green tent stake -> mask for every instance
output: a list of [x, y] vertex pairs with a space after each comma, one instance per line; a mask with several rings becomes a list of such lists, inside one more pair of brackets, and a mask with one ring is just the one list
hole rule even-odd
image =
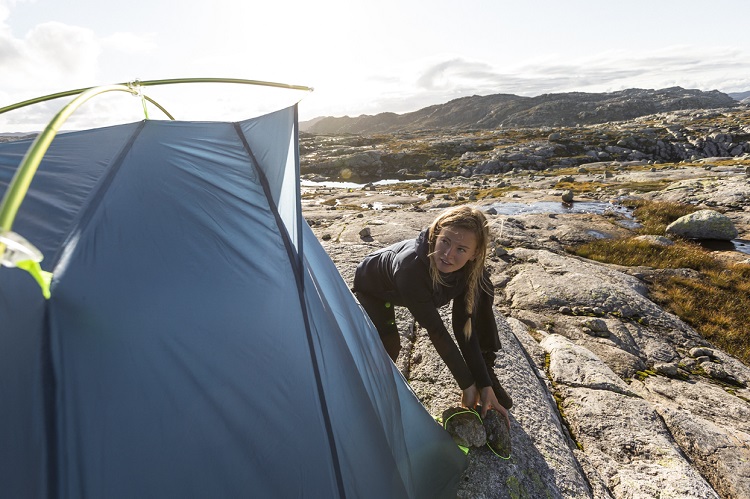
[[52, 274], [41, 269], [39, 263], [43, 258], [42, 253], [35, 247], [25, 239], [16, 233], [8, 231], [0, 231], [0, 265], [8, 267], [18, 267], [30, 273], [41, 287], [44, 297], [49, 299]]
[[37, 282], [41, 288], [43, 296], [47, 299], [51, 297], [50, 288], [52, 277], [52, 272], [43, 271], [39, 263], [31, 260], [25, 260], [17, 263], [17, 267], [27, 271]]

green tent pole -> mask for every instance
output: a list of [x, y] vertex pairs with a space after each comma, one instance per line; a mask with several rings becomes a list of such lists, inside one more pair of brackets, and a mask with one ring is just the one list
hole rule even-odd
[[[141, 86], [141, 87], [173, 84], [190, 83], [223, 83], [244, 84], [279, 88], [312, 92], [313, 88], [305, 86], [280, 83], [257, 80], [252, 80], [229, 78], [181, 78], [177, 79], [150, 80], [121, 83], [117, 85], [133, 87]], [[31, 99], [0, 108], [0, 114], [20, 108], [54, 99], [76, 95], [96, 87], [87, 87], [78, 89], [60, 92]], [[158, 107], [168, 116], [172, 119], [170, 115], [160, 106], [147, 97], [145, 98]]]
[[[67, 96], [78, 95], [75, 99], [66, 105], [50, 122], [42, 133], [38, 135], [23, 159], [6, 192], [0, 205], [0, 231], [10, 231], [17, 212], [31, 182], [39, 164], [60, 127], [79, 106], [96, 95], [111, 91], [123, 91], [136, 95], [140, 95], [140, 87], [162, 85], [186, 83], [225, 83], [244, 84], [273, 87], [311, 92], [311, 87], [264, 81], [229, 78], [181, 78], [173, 79], [139, 81], [96, 87], [92, 87], [56, 93], [7, 106], [0, 108], [0, 114], [34, 104]], [[143, 96], [150, 102], [156, 106], [167, 115], [170, 119], [174, 119], [164, 108], [150, 98]], [[0, 245], [0, 254], [5, 249]]]
[[41, 133], [37, 136], [24, 157], [9, 186], [0, 204], [0, 232], [10, 231], [17, 212], [40, 163], [49, 146], [62, 125], [78, 107], [91, 98], [102, 93], [113, 91], [123, 91], [133, 94], [138, 93], [133, 88], [125, 85], [110, 85], [93, 88], [86, 90], [60, 110]]

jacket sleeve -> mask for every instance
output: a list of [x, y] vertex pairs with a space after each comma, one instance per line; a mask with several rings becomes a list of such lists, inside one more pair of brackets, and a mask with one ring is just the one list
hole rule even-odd
[[476, 327], [472, 327], [472, 333], [467, 341], [464, 331], [464, 325], [470, 316], [467, 314], [465, 306], [465, 294], [463, 293], [453, 300], [452, 311], [452, 323], [455, 338], [471, 373], [476, 382], [478, 388], [481, 388], [492, 385], [481, 351], [479, 339], [479, 333], [476, 329]]
[[397, 283], [406, 306], [419, 324], [427, 330], [430, 339], [462, 390], [471, 386], [475, 381], [472, 374], [456, 344], [451, 337], [436, 307], [432, 302], [429, 282], [408, 274], [397, 276]]

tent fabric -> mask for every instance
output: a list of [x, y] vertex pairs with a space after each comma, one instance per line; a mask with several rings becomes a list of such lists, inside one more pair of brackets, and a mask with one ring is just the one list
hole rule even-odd
[[[385, 353], [373, 327], [302, 217], [299, 198], [299, 160], [297, 150], [297, 110], [296, 106], [239, 123], [149, 121], [58, 135], [43, 159], [12, 228], [44, 253], [42, 269], [53, 272], [52, 297], [46, 301], [30, 275], [20, 269], [0, 267], [0, 482], [7, 497], [322, 497], [393, 498], [454, 497], [467, 459], [441, 427], [434, 422]], [[0, 143], [0, 193], [5, 191], [30, 142]]]

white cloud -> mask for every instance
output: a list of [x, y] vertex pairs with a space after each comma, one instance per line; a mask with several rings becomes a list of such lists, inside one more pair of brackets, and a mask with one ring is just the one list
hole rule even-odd
[[[156, 46], [152, 37], [121, 32], [100, 38], [92, 29], [55, 22], [37, 24], [21, 37], [14, 36], [1, 19], [8, 16], [8, 5], [14, 5], [6, 0], [0, 0], [0, 107], [32, 98], [57, 92], [107, 83], [116, 83], [103, 74], [103, 64], [115, 64], [125, 58], [153, 52]], [[37, 104], [0, 115], [0, 130], [36, 130], [41, 129], [66, 101], [59, 99], [45, 104]], [[70, 124], [80, 122], [84, 117], [96, 114], [103, 116], [109, 111], [109, 103], [88, 103], [70, 119]], [[129, 80], [139, 76], [134, 74]]]
[[123, 32], [118, 32], [106, 37], [102, 38], [101, 43], [104, 50], [112, 50], [123, 54], [134, 55], [145, 54], [157, 50], [158, 46], [156, 42], [156, 36], [152, 34], [146, 35], [138, 35], [133, 33]]
[[101, 52], [100, 42], [96, 38], [94, 32], [90, 29], [71, 26], [56, 22], [49, 22], [35, 26], [27, 35], [25, 39], [26, 56], [35, 67], [36, 72], [42, 72], [46, 75], [65, 80], [81, 81], [95, 77], [97, 63], [97, 59]]
[[101, 48], [92, 31], [87, 29], [68, 26], [52, 22], [38, 25], [22, 39], [5, 36], [0, 37], [0, 45], [5, 55], [0, 60], [0, 86], [10, 95], [22, 95], [32, 98], [40, 89], [49, 89], [51, 81], [64, 88], [70, 85], [80, 85], [96, 76], [97, 61]]
[[[634, 15], [625, 15], [615, 6], [611, 25], [589, 24], [585, 30], [569, 30], [579, 19], [580, 8], [558, 7], [539, 10], [532, 24], [512, 21], [530, 13], [526, 7], [483, 1], [482, 16], [468, 16], [446, 0], [439, 0], [428, 7], [398, 3], [398, 18], [393, 18], [395, 0], [376, 5], [358, 0], [337, 0], [321, 4], [297, 1], [258, 4], [218, 0], [209, 8], [196, 0], [185, 0], [176, 10], [158, 2], [137, 0], [119, 7], [117, 16], [93, 8], [94, 0], [77, 0], [63, 9], [55, 0], [38, 0], [33, 9], [19, 6], [25, 0], [0, 0], [0, 105], [73, 88], [125, 81], [205, 76], [247, 78], [313, 86], [316, 90], [299, 104], [302, 120], [322, 115], [354, 115], [412, 111], [463, 96], [505, 93], [527, 96], [570, 91], [601, 92], [633, 88], [661, 88], [675, 85], [706, 90], [739, 91], [750, 89], [750, 46], [737, 28], [728, 27], [721, 19], [703, 21], [700, 46], [691, 30], [631, 34]], [[256, 93], [241, 85], [236, 95], [228, 85], [205, 90], [169, 85], [163, 94], [152, 87], [147, 92], [180, 118], [207, 107], [210, 118], [247, 117], [251, 105], [257, 104]], [[32, 26], [45, 18], [50, 19], [81, 19], [85, 26], [48, 22], [13, 34], [9, 25]], [[294, 94], [284, 98], [289, 104], [301, 96]], [[130, 32], [131, 26], [143, 29], [146, 33]], [[89, 107], [104, 111], [104, 102]], [[603, 10], [605, 4], [590, 2]]]

